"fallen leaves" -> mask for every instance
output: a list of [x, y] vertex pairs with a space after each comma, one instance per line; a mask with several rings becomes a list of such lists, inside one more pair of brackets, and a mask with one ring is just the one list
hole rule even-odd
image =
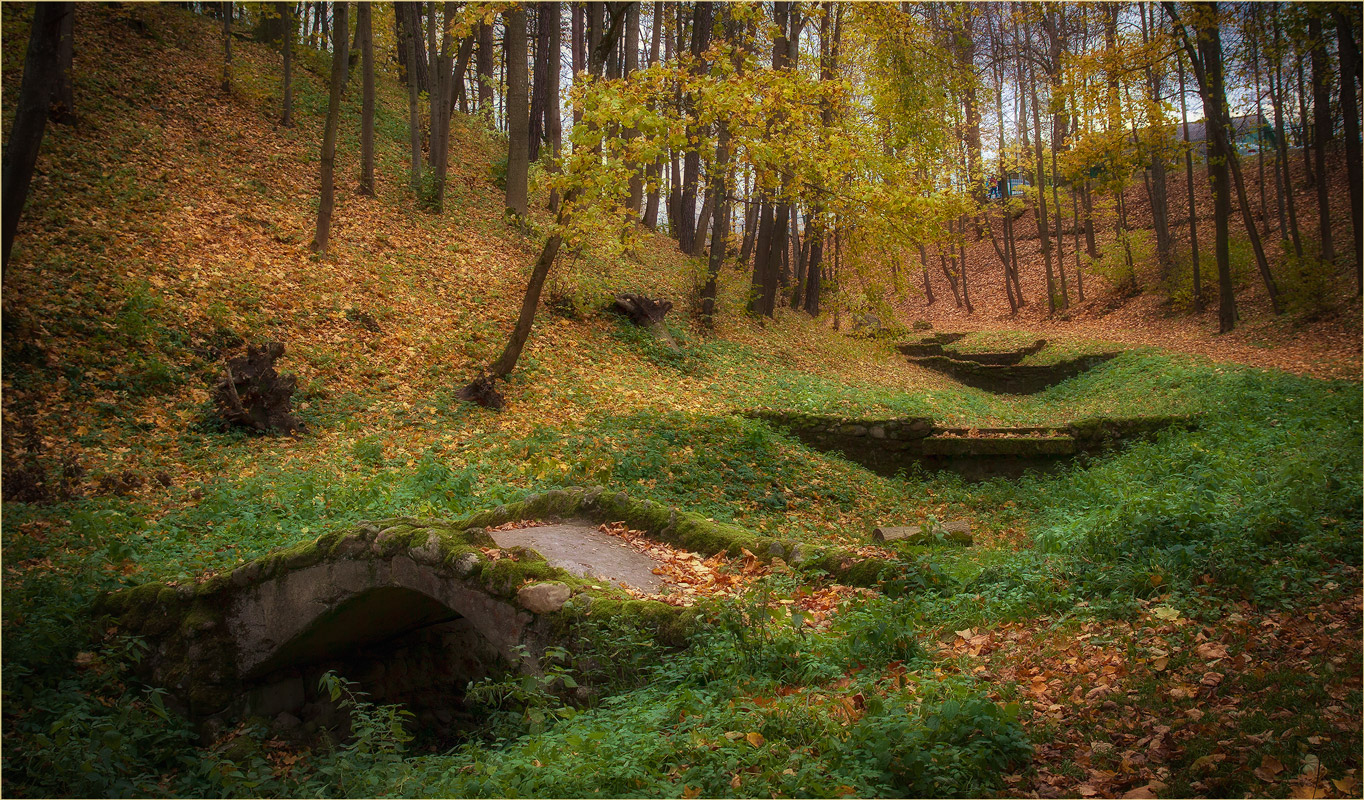
[[1285, 770], [1283, 765], [1275, 756], [1266, 754], [1261, 760], [1260, 765], [1253, 770], [1253, 774], [1262, 781], [1269, 782], [1273, 782], [1276, 778], [1278, 774]]

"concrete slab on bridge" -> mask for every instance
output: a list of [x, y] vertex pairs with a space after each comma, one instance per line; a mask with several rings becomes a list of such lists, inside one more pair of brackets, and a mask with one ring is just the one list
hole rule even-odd
[[499, 548], [523, 547], [539, 552], [550, 564], [583, 578], [624, 585], [655, 594], [664, 585], [661, 577], [652, 571], [662, 563], [634, 549], [619, 538], [603, 533], [593, 524], [579, 520], [533, 527], [489, 532]]

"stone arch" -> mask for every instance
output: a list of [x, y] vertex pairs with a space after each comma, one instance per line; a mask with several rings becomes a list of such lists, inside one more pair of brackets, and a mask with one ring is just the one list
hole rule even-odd
[[318, 627], [342, 613], [366, 622], [356, 636], [361, 642], [382, 634], [378, 620], [368, 619], [362, 608], [357, 611], [357, 599], [374, 596], [376, 590], [403, 590], [411, 597], [424, 598], [415, 609], [411, 605], [402, 611], [414, 617], [394, 620], [394, 628], [410, 628], [424, 621], [430, 623], [439, 612], [431, 602], [464, 619], [510, 665], [518, 664], [521, 658], [516, 651], [533, 619], [531, 615], [456, 578], [404, 554], [387, 559], [336, 559], [293, 570], [245, 589], [234, 597], [224, 623], [235, 645], [237, 674], [246, 680], [280, 666], [282, 662], [308, 655], [289, 651], [308, 648], [308, 638], [319, 636]]

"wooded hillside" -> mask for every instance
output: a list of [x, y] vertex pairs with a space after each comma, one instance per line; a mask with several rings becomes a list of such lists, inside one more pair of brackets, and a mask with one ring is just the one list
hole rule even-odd
[[[0, 11], [3, 123], [3, 786], [13, 796], [1280, 796], [1359, 796], [1361, 672], [1360, 12], [1353, 4], [1127, 3], [7, 3]], [[282, 641], [242, 609], [322, 574], [369, 576], [359, 590], [327, 577]], [[411, 588], [434, 582], [475, 598], [466, 605]], [[467, 633], [493, 621], [522, 640]]]

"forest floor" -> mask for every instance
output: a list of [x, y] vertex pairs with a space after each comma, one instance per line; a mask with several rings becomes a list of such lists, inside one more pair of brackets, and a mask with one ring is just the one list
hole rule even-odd
[[[500, 352], [548, 217], [509, 227], [494, 178], [502, 139], [475, 117], [458, 115], [445, 213], [420, 210], [406, 184], [406, 96], [390, 75], [379, 82], [378, 197], [355, 195], [358, 91], [345, 100], [333, 245], [325, 258], [310, 253], [326, 59], [302, 49], [296, 71], [296, 127], [277, 126], [279, 56], [264, 46], [234, 41], [234, 91], [222, 94], [217, 23], [168, 5], [77, 6], [77, 125], [50, 127], [3, 296], [4, 792], [18, 796], [131, 794], [553, 796], [1359, 796], [1361, 784], [1361, 411], [1359, 302], [1267, 315], [1244, 257], [1239, 263], [1243, 326], [1218, 337], [1212, 311], [1184, 316], [1141, 267], [1147, 293], [1117, 304], [1106, 291], [1064, 320], [1045, 320], [1035, 238], [1021, 243], [1029, 308], [1011, 319], [989, 287], [999, 267], [988, 240], [972, 246], [973, 316], [955, 309], [945, 282], [934, 305], [903, 299], [903, 323], [927, 318], [937, 330], [1025, 330], [1081, 347], [1092, 339], [1134, 345], [1129, 353], [1033, 397], [992, 396], [906, 362], [889, 340], [852, 337], [787, 309], [762, 322], [743, 314], [748, 275], [726, 269], [714, 333], [688, 324], [696, 265], [664, 237], [643, 233], [623, 257], [588, 242], [561, 257], [501, 414], [458, 402], [454, 392]], [[853, 591], [820, 574], [737, 561], [715, 569], [752, 582], [740, 599], [697, 604], [702, 631], [687, 650], [665, 652], [638, 629], [603, 629], [583, 657], [557, 667], [601, 688], [593, 703], [501, 683], [479, 694], [486, 730], [450, 752], [403, 740], [369, 707], [370, 735], [339, 749], [294, 747], [248, 725], [205, 745], [143, 688], [133, 668], [141, 650], [91, 619], [88, 605], [100, 592], [157, 580], [188, 581], [371, 519], [402, 514], [455, 517], [559, 486], [598, 484], [763, 533], [820, 545], [868, 548], [873, 526], [969, 518], [977, 544], [878, 547], [896, 566], [873, 587]], [[1052, 475], [972, 484], [942, 472], [877, 475], [742, 414], [757, 407], [841, 416], [928, 416], [942, 426], [1062, 425], [1085, 417], [1200, 414], [1201, 424]], [[215, 426], [209, 392], [226, 359], [267, 338], [283, 342], [306, 432], [299, 437], [250, 437]], [[678, 353], [599, 309], [621, 290], [671, 298]], [[13, 108], [28, 13], [15, 6], [3, 15], [4, 108]], [[821, 602], [818, 627], [780, 609]], [[1325, 296], [1354, 297], [1340, 273]], [[547, 189], [537, 166], [533, 198], [542, 205]]]

